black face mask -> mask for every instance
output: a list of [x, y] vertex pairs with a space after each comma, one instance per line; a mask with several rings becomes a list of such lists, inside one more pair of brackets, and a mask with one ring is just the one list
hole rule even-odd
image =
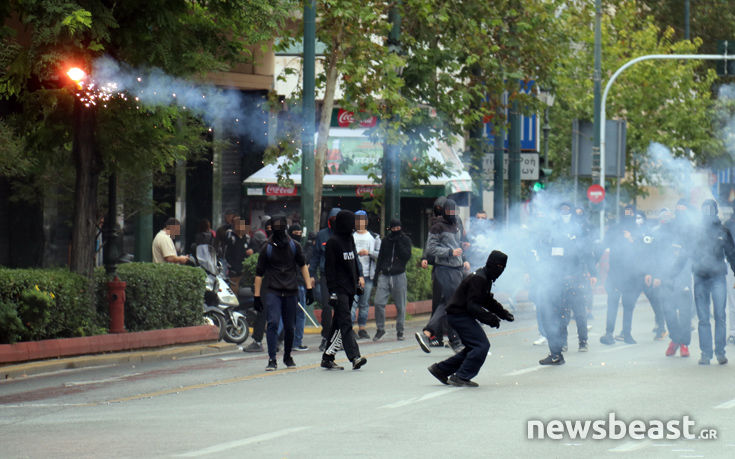
[[457, 220], [456, 211], [457, 213], [457, 207], [455, 202], [451, 199], [447, 199], [444, 205], [443, 212], [443, 219], [446, 223], [451, 224], [456, 224]]
[[485, 271], [489, 282], [492, 282], [498, 279], [502, 273], [503, 273], [507, 263], [507, 255], [500, 251], [494, 250], [488, 257], [485, 266]]
[[272, 235], [273, 239], [278, 242], [284, 242], [288, 240], [287, 229], [287, 223], [285, 218], [273, 218], [272, 223], [271, 221]]

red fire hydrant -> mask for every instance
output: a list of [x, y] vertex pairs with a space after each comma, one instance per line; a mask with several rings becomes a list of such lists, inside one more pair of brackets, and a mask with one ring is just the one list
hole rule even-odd
[[125, 294], [126, 282], [120, 281], [116, 275], [115, 278], [107, 283], [108, 289], [107, 297], [108, 301], [110, 320], [110, 333], [125, 333], [126, 331], [124, 327], [124, 306], [126, 297]]

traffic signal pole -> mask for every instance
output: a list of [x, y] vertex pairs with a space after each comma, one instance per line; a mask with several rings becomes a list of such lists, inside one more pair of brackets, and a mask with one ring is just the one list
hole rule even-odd
[[[387, 139], [384, 145], [383, 172], [385, 190], [384, 205], [384, 228], [392, 218], [400, 219], [400, 185], [401, 163], [400, 159], [401, 147]], [[387, 44], [391, 52], [397, 53], [400, 51], [401, 17], [400, 12], [401, 2], [399, 1], [391, 9], [389, 15], [389, 19], [392, 25]]]
[[301, 198], [301, 206], [302, 224], [305, 230], [302, 237], [307, 238], [308, 232], [318, 231], [314, 221], [314, 140], [315, 118], [315, 36], [316, 4], [315, 0], [304, 0], [303, 70], [303, 98], [302, 102], [303, 122], [302, 145]]

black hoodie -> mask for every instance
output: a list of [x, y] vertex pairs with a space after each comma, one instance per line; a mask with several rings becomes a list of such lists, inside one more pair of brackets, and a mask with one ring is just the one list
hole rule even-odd
[[352, 234], [354, 230], [354, 213], [347, 210], [341, 210], [336, 217], [334, 227], [334, 233], [327, 241], [324, 254], [325, 260], [325, 272], [328, 290], [330, 294], [337, 293], [351, 297], [355, 295], [359, 277], [361, 276], [361, 270]]
[[494, 298], [491, 292], [492, 284], [501, 275], [505, 268], [507, 261], [507, 255], [499, 251], [493, 251], [489, 256], [484, 267], [478, 270], [465, 278], [460, 284], [454, 293], [447, 308], [447, 314], [468, 314], [471, 309], [482, 308], [503, 318], [507, 313], [500, 303]]

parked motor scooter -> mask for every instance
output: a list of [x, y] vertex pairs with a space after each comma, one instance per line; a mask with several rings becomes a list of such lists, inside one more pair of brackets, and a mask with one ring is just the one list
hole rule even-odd
[[201, 244], [196, 247], [195, 257], [191, 257], [193, 262], [204, 270], [207, 275], [204, 303], [204, 317], [220, 327], [220, 337], [226, 341], [237, 344], [243, 343], [249, 337], [249, 330], [245, 314], [239, 311], [240, 305], [237, 297], [231, 289], [223, 271], [221, 263], [217, 260], [214, 248], [210, 245]]

